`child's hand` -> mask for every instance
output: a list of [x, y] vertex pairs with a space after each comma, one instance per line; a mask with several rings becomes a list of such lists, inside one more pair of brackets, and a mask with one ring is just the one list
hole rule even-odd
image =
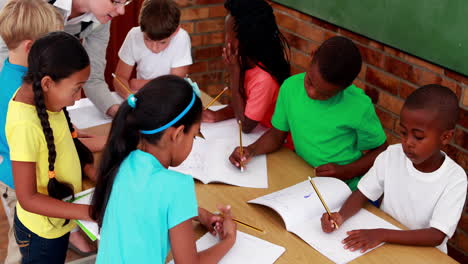
[[347, 231], [348, 237], [343, 240], [344, 248], [353, 251], [360, 249], [362, 253], [377, 246], [383, 242], [383, 230], [377, 229], [363, 229], [359, 230]]
[[343, 179], [346, 175], [346, 171], [344, 166], [332, 163], [328, 163], [317, 167], [315, 170], [317, 176], [333, 177], [334, 178]]
[[199, 214], [198, 219], [201, 224], [213, 235], [216, 235], [217, 231], [219, 231], [222, 227], [223, 218], [221, 216], [213, 214], [205, 209], [203, 208], [199, 208]]
[[223, 48], [223, 60], [226, 65], [227, 66], [229, 71], [232, 73], [232, 71], [236, 70], [240, 71], [240, 58], [238, 54], [238, 49], [236, 49], [230, 44], [232, 43], [227, 43], [227, 46]]
[[202, 122], [206, 122], [211, 123], [217, 122], [216, 112], [209, 109], [205, 110], [203, 110], [202, 115]]
[[218, 207], [218, 208], [221, 212], [223, 215], [223, 219], [222, 228], [219, 233], [220, 237], [220, 239], [224, 240], [225, 239], [231, 239], [235, 240], [236, 238], [237, 230], [237, 226], [235, 222], [233, 221], [230, 208], [231, 209], [230, 205], [225, 206], [227, 207]]
[[251, 160], [254, 155], [253, 156], [253, 151], [248, 147], [243, 147], [243, 155], [241, 158], [240, 151], [240, 147], [236, 147], [235, 149], [230, 156], [229, 159], [232, 164], [237, 167], [240, 168], [240, 165], [241, 161], [244, 168], [245, 169], [246, 164]]
[[339, 226], [341, 226], [343, 222], [344, 222], [342, 217], [339, 213], [335, 212], [331, 214], [331, 218], [328, 214], [329, 213], [324, 213], [321, 218], [321, 221], [322, 229], [325, 233], [329, 233], [334, 231], [336, 228], [335, 223]]

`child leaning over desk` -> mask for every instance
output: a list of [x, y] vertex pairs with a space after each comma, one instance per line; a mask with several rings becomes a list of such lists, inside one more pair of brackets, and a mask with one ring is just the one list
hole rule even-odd
[[354, 191], [337, 213], [332, 213], [331, 220], [327, 213], [322, 216], [322, 227], [325, 232], [334, 232], [333, 221], [340, 225], [360, 210], [369, 199], [375, 201], [383, 195], [381, 209], [411, 230], [398, 230], [376, 229], [348, 231], [348, 237], [343, 240], [344, 247], [353, 251], [361, 249], [363, 252], [376, 246], [383, 242], [407, 245], [422, 246], [436, 246], [440, 250], [447, 253], [446, 242], [454, 233], [462, 212], [467, 192], [467, 180], [465, 171], [440, 149], [452, 140], [458, 115], [458, 100], [455, 94], [448, 88], [433, 84], [424, 86], [416, 90], [407, 98], [401, 111], [400, 132], [402, 143], [391, 146], [379, 155], [375, 161], [374, 165], [358, 184], [358, 190]]

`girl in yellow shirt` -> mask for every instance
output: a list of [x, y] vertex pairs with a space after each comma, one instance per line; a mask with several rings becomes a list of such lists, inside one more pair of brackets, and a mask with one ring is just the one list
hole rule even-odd
[[31, 48], [28, 59], [28, 70], [24, 78], [24, 82], [10, 102], [6, 122], [6, 134], [10, 150], [14, 180], [18, 200], [14, 222], [15, 237], [20, 248], [23, 263], [65, 263], [69, 232], [76, 226], [70, 219], [91, 220], [89, 213], [89, 206], [72, 204], [61, 200], [66, 197], [81, 191], [82, 167], [93, 162], [91, 152], [79, 142], [65, 108], [72, 105], [79, 99], [82, 87], [90, 75], [89, 57], [77, 38], [63, 32], [53, 32], [35, 41]]

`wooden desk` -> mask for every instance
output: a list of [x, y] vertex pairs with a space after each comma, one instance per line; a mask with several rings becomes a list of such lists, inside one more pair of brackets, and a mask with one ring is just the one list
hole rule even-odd
[[[280, 264], [313, 263], [332, 263], [329, 259], [322, 255], [297, 236], [287, 231], [281, 217], [270, 208], [246, 203], [247, 201], [290, 186], [305, 180], [308, 175], [313, 175], [313, 168], [290, 150], [284, 148], [267, 156], [268, 167], [269, 189], [262, 189], [244, 188], [220, 184], [211, 184], [205, 185], [199, 182], [196, 183], [196, 189], [198, 205], [212, 211], [216, 211], [216, 204], [230, 204], [233, 209], [233, 215], [238, 219], [256, 226], [266, 231], [262, 234], [238, 224], [239, 230], [287, 248], [285, 252], [276, 263]], [[426, 264], [457, 263], [456, 261], [434, 248], [402, 246], [386, 244], [351, 262], [357, 264], [397, 263]], [[366, 208], [373, 213], [398, 226], [404, 227], [382, 211], [369, 204]], [[108, 124], [88, 129], [86, 130], [101, 135], [108, 133], [110, 125]], [[206, 231], [200, 226], [195, 226], [197, 237], [201, 237]], [[92, 184], [85, 182], [83, 187], [90, 188]], [[203, 98], [205, 102], [210, 99]]]

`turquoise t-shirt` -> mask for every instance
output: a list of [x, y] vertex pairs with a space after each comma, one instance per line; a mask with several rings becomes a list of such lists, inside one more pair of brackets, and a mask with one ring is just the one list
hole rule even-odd
[[[305, 72], [288, 78], [281, 87], [272, 121], [273, 126], [277, 129], [291, 132], [297, 154], [314, 167], [329, 163], [335, 163], [341, 165], [352, 163], [362, 156], [362, 151], [376, 148], [385, 142], [386, 136], [370, 99], [362, 90], [352, 85], [328, 100], [323, 101], [310, 99], [307, 94], [304, 85]], [[355, 191], [360, 177], [356, 177], [347, 181], [350, 188]]]
[[21, 85], [23, 80], [23, 77], [27, 71], [26, 67], [10, 63], [8, 59], [6, 59], [3, 67], [0, 73], [0, 147], [0, 180], [14, 190], [13, 176], [8, 144], [5, 133], [6, 118], [8, 110], [8, 105], [13, 96]]
[[187, 220], [198, 215], [198, 211], [193, 178], [187, 175], [164, 168], [154, 156], [140, 150], [135, 150], [123, 161], [116, 176], [106, 210], [101, 231], [101, 237], [97, 259], [97, 263], [164, 263], [170, 248], [169, 233], [170, 229]]

